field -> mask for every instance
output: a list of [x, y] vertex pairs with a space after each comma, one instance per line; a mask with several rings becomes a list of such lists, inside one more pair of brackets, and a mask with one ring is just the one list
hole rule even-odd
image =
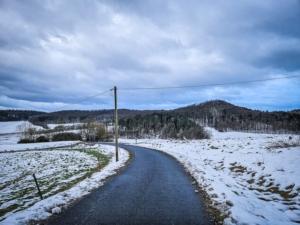
[[[137, 145], [159, 150], [174, 156], [197, 181], [200, 188], [205, 191], [209, 199], [210, 210], [213, 215], [215, 207], [223, 213], [218, 218], [225, 218], [225, 224], [300, 224], [300, 157], [299, 136], [257, 134], [233, 132], [221, 133], [209, 128], [212, 133], [212, 138], [207, 140], [138, 140]], [[123, 142], [135, 144], [135, 140], [132, 141], [124, 139]], [[295, 142], [298, 147], [287, 147], [288, 143], [294, 146]], [[279, 146], [287, 146], [283, 148]]]
[[[196, 180], [199, 187], [196, 192], [203, 190], [206, 195], [210, 213], [224, 220], [224, 225], [239, 224], [300, 224], [300, 157], [299, 136], [262, 134], [231, 132], [221, 133], [208, 127], [213, 138], [204, 140], [164, 140], [158, 139], [136, 140], [120, 139], [119, 142], [146, 147], [165, 152], [175, 157]], [[117, 164], [113, 159], [114, 147], [99, 145], [89, 146], [80, 142], [64, 142], [25, 144], [16, 144], [17, 135], [6, 134], [0, 136], [0, 179], [1, 220], [0, 224], [25, 224], [32, 220], [40, 221], [47, 218], [53, 214], [58, 213], [76, 199], [88, 194], [92, 189], [101, 185], [107, 176], [116, 173], [116, 169], [124, 165], [129, 156], [125, 150], [120, 150], [120, 160]], [[45, 199], [40, 201], [32, 175], [35, 173], [41, 186], [42, 192]], [[102, 154], [104, 158], [100, 160], [101, 167], [110, 159], [109, 164], [98, 173], [99, 163], [97, 154]], [[57, 146], [77, 144], [73, 149], [69, 148], [58, 149]], [[10, 127], [10, 132], [14, 131]], [[221, 211], [221, 215], [216, 210]]]
[[[111, 146], [107, 146], [96, 144], [91, 146], [77, 141], [24, 144], [16, 144], [19, 138], [17, 134], [10, 134], [15, 132], [14, 128], [20, 122], [10, 122], [8, 123], [1, 123], [2, 126], [0, 140], [0, 224], [25, 224], [33, 220], [39, 221], [47, 218], [53, 214], [58, 213], [65, 207], [75, 200], [87, 194], [93, 189], [103, 184], [104, 180], [112, 174], [116, 173], [116, 169], [124, 165], [129, 156], [125, 150], [120, 150], [120, 160], [116, 163], [114, 157], [115, 148]], [[44, 200], [41, 200], [33, 177], [34, 173], [36, 177]], [[57, 148], [63, 146], [68, 146], [75, 143], [75, 147]]]
[[[37, 193], [37, 189], [32, 174], [34, 173], [38, 180], [39, 186], [44, 198], [51, 196], [70, 187], [79, 181], [89, 176], [98, 169], [98, 164], [103, 166], [107, 164], [110, 157], [99, 153], [95, 150], [91, 150], [84, 152], [80, 152], [81, 149], [71, 149], [67, 150], [59, 150], [29, 151], [4, 153], [0, 154], [0, 168], [3, 168], [0, 174], [1, 183], [0, 188], [1, 197], [0, 202], [1, 206], [0, 211], [0, 221], [6, 212], [13, 212], [27, 208], [41, 199]], [[90, 153], [98, 154], [101, 159], [99, 163], [96, 156]]]

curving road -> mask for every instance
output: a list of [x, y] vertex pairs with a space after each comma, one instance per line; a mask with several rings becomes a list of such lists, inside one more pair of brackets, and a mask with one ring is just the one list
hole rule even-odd
[[203, 224], [208, 225], [212, 224], [204, 209], [204, 206], [197, 195], [189, 177], [184, 170], [174, 159], [159, 152], [135, 146], [119, 145], [135, 153], [135, 160], [119, 175], [87, 196], [82, 199], [49, 223], [54, 225], [63, 224], [120, 224], [124, 225], [143, 224]]

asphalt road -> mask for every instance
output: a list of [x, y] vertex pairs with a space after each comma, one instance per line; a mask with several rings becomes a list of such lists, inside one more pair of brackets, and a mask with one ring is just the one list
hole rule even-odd
[[134, 152], [135, 156], [135, 160], [120, 174], [104, 185], [100, 187], [69, 208], [49, 223], [54, 225], [65, 224], [120, 224], [124, 225], [143, 224], [203, 224], [208, 225], [212, 224], [204, 209], [204, 206], [200, 199], [195, 192], [195, 187], [190, 183], [192, 182], [184, 170], [174, 159], [159, 152], [139, 147], [120, 145]]

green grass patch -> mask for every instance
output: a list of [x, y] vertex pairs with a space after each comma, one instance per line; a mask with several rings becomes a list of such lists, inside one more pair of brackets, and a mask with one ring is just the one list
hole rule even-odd
[[[37, 178], [43, 197], [46, 198], [54, 195], [58, 193], [69, 189], [77, 183], [87, 178], [92, 176], [92, 174], [99, 171], [108, 164], [111, 157], [111, 155], [104, 155], [96, 149], [64, 149], [58, 150], [56, 149], [44, 151], [30, 152], [8, 153], [7, 162], [11, 161], [8, 172], [19, 171], [18, 177], [14, 178], [0, 185], [0, 191], [6, 194], [4, 195], [0, 203], [2, 204], [11, 202], [12, 204], [4, 208], [0, 209], [0, 222], [4, 219], [5, 214], [9, 212], [16, 212], [29, 207], [39, 201], [39, 195], [33, 178], [28, 171], [36, 170], [41, 172]], [[89, 155], [86, 159], [76, 153], [76, 151]], [[54, 169], [52, 174], [42, 173], [42, 171], [48, 171]], [[50, 153], [55, 150], [55, 154]], [[17, 200], [16, 203], [12, 201]], [[67, 151], [71, 154], [65, 152]]]
[[19, 206], [19, 204], [14, 204], [12, 205], [11, 205], [5, 208], [1, 209], [0, 210], [0, 215], [1, 217], [5, 215], [5, 214], [14, 210], [18, 208]]
[[254, 179], [250, 179], [252, 180], [247, 180], [248, 185], [249, 184], [253, 184], [254, 183]]

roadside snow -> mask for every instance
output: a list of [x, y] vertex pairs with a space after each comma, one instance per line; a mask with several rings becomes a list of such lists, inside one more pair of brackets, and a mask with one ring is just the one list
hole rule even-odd
[[[271, 135], [233, 132], [222, 133], [210, 128], [213, 136], [212, 139], [204, 140], [183, 141], [175, 140], [137, 140], [137, 145], [163, 151], [172, 155], [178, 159], [184, 166], [197, 180], [201, 188], [207, 192], [212, 201], [212, 206], [218, 209], [229, 217], [225, 219], [224, 224], [299, 224], [300, 220], [300, 147], [276, 149], [266, 149], [270, 142], [280, 138], [289, 139], [284, 135]], [[120, 142], [135, 145], [136, 140], [121, 139]]]

